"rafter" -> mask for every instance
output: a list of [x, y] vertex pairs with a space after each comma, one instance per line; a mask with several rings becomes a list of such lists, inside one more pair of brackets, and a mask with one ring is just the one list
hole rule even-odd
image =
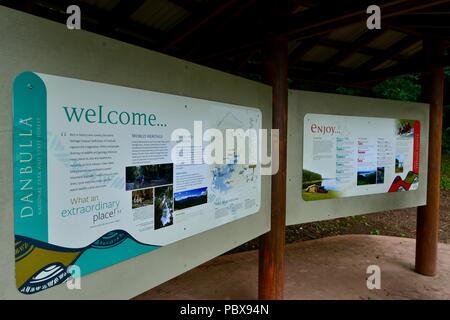
[[318, 70], [317, 77], [321, 77], [322, 76], [340, 63], [354, 54], [384, 34], [386, 32], [383, 30], [369, 30], [359, 37], [356, 40], [346, 47], [339, 51], [324, 64], [323, 67]]
[[[364, 85], [374, 85], [374, 83], [378, 83], [388, 79], [406, 74], [417, 73], [421, 72], [423, 67], [423, 53], [424, 52], [420, 51], [408, 60], [404, 62], [400, 63], [388, 68], [385, 68], [368, 73], [355, 75], [355, 76], [351, 78], [352, 82]], [[450, 55], [446, 55], [436, 62], [436, 67], [450, 67]]]
[[397, 25], [407, 29], [419, 29], [417, 30], [432, 28], [450, 28], [450, 13], [445, 15], [444, 14], [440, 15], [430, 15], [408, 16], [401, 16], [397, 17], [391, 21], [389, 19], [388, 22], [391, 25]]
[[376, 83], [398, 76], [406, 74], [421, 72], [423, 61], [423, 55], [422, 51], [413, 56], [409, 60], [402, 63], [399, 63], [389, 68], [385, 68], [370, 72], [354, 74], [349, 80], [355, 83], [366, 84], [371, 84]]
[[296, 72], [290, 69], [289, 74], [289, 79], [295, 81], [299, 82], [302, 84], [319, 84], [338, 87], [343, 87], [341, 86], [356, 88], [365, 89], [370, 88], [370, 85], [362, 83], [358, 83], [350, 82], [344, 77], [340, 76], [332, 75], [325, 77], [319, 79], [315, 77], [315, 73], [311, 72], [307, 73], [303, 72]]
[[196, 2], [192, 0], [169, 0], [169, 2], [170, 2], [189, 12], [193, 12], [198, 11], [203, 9], [203, 6], [197, 2]]
[[[181, 49], [183, 52], [182, 57], [186, 59], [192, 59], [197, 62], [201, 63], [214, 61], [215, 59], [214, 55], [209, 56], [205, 53], [211, 50], [210, 46], [207, 51], [205, 48], [205, 44], [210, 44], [212, 38], [220, 37], [225, 34], [240, 34], [242, 30], [246, 30], [251, 26], [262, 24], [264, 21], [264, 17], [265, 11], [263, 6], [261, 6], [259, 0], [240, 0], [239, 7], [236, 8], [231, 12], [232, 18], [222, 19], [205, 30], [205, 28], [194, 37], [192, 41], [184, 41]], [[237, 50], [233, 50], [232, 55], [235, 51], [238, 55], [246, 52], [237, 52]], [[256, 47], [253, 47], [248, 49], [251, 50]]]
[[258, 53], [258, 50], [256, 49], [252, 50], [251, 50], [242, 56], [237, 59], [235, 63], [232, 67], [231, 72], [233, 73], [237, 73], [247, 65], [248, 61]]
[[[326, 30], [330, 30], [354, 23], [363, 22], [367, 19], [366, 8], [374, 1], [358, 1], [358, 4], [354, 4], [349, 8], [341, 1], [335, 3], [335, 7], [326, 6], [325, 8], [319, 7], [300, 13], [298, 18], [304, 18], [301, 23], [295, 17], [280, 29], [280, 33], [300, 37], [317, 33]], [[393, 1], [380, 1], [379, 5], [382, 10], [382, 18], [385, 19], [398, 16], [410, 12], [435, 6], [441, 4], [450, 3], [449, 0], [397, 0]]]
[[[16, 2], [19, 9], [26, 12], [32, 12], [34, 5], [33, 1], [29, 0], [12, 0]], [[7, 1], [10, 2], [12, 1]]]
[[310, 39], [308, 39], [302, 42], [290, 53], [289, 54], [289, 61], [290, 65], [295, 65], [301, 58], [304, 55], [320, 43], [328, 34], [329, 33], [326, 33], [318, 37]]
[[[374, 0], [361, 0], [356, 4], [351, 0], [333, 1], [291, 0], [277, 7], [275, 1], [244, 0], [210, 1], [204, 4], [193, 0], [167, 0], [192, 13], [192, 15], [168, 34], [131, 20], [130, 16], [142, 7], [146, 0], [121, 0], [116, 7], [108, 11], [78, 0], [6, 0], [1, 2], [17, 9], [64, 23], [68, 17], [65, 10], [69, 4], [78, 4], [82, 10], [82, 28], [87, 30], [152, 49], [172, 49], [170, 53], [179, 57], [236, 73], [248, 72], [254, 74], [260, 73], [257, 54], [268, 35], [284, 35], [300, 43], [290, 54], [291, 73], [299, 80], [320, 83], [354, 83], [365, 86], [395, 75], [414, 71], [421, 63], [401, 52], [419, 41], [427, 35], [440, 35], [449, 37], [448, 13], [450, 8], [450, 0], [382, 0], [377, 3], [382, 7], [383, 31], [368, 31], [351, 43], [328, 38], [328, 34], [337, 29], [357, 23], [362, 25], [367, 17], [365, 9]], [[367, 45], [389, 28], [408, 35], [385, 50], [373, 48]], [[331, 47], [340, 50], [324, 63], [302, 62], [301, 57], [318, 45]], [[355, 70], [338, 65], [356, 52], [374, 57]], [[378, 66], [389, 60], [401, 62], [393, 67], [377, 70]], [[443, 66], [450, 66], [450, 58], [447, 56], [437, 63]], [[315, 3], [307, 9], [303, 11], [304, 2]], [[190, 51], [192, 56], [186, 56]]]
[[[315, 75], [314, 68], [311, 68], [311, 66], [316, 64], [305, 63], [296, 68], [290, 68], [289, 73], [289, 79], [303, 84], [316, 84], [336, 86], [345, 86], [357, 88], [368, 88], [368, 85], [364, 84], [356, 83], [351, 82], [346, 79], [343, 72], [339, 74], [331, 74], [324, 77], [320, 79], [317, 79], [313, 76]], [[248, 64], [238, 73], [241, 75], [246, 75], [252, 79], [256, 79], [261, 77], [261, 73], [262, 67], [260, 64]], [[215, 65], [211, 66], [215, 68], [226, 72], [230, 70], [230, 65], [226, 63], [225, 64]]]
[[[230, 28], [232, 29], [238, 26], [233, 26], [239, 18], [242, 18], [246, 13], [245, 20], [249, 19], [250, 20], [255, 17], [263, 12], [257, 8], [258, 0], [241, 0], [239, 3], [239, 7], [234, 10], [232, 14], [232, 19], [227, 19], [221, 22], [211, 33], [215, 34], [226, 32], [227, 29]], [[255, 21], [249, 22], [251, 21], [244, 21], [247, 23], [251, 23]], [[207, 36], [212, 36], [210, 32]], [[253, 12], [249, 12], [252, 8]], [[245, 27], [246, 26], [240, 26]]]
[[110, 29], [114, 30], [125, 22], [129, 20], [130, 16], [134, 13], [141, 7], [142, 7], [146, 0], [122, 0], [107, 14], [106, 14], [100, 19], [99, 24], [102, 28], [106, 30]]
[[[367, 18], [366, 9], [368, 5], [373, 4], [373, 0], [361, 0], [356, 4], [353, 2], [334, 1], [333, 4], [321, 5], [311, 9], [299, 13], [288, 18], [284, 17], [282, 20], [272, 23], [276, 27], [273, 31], [273, 34], [289, 36], [292, 39], [302, 40], [315, 37], [324, 33], [353, 24], [364, 22]], [[211, 51], [205, 50], [204, 56], [199, 58], [200, 62], [205, 57], [216, 57], [225, 56], [231, 51], [237, 48], [256, 46], [262, 44], [266, 35], [255, 28], [249, 28], [246, 33], [244, 29], [240, 35], [233, 34], [228, 36], [224, 35], [215, 38], [220, 39], [220, 45]], [[444, 3], [450, 3], [450, 0], [430, 0], [426, 1], [420, 0], [392, 0], [390, 1], [378, 1], [383, 13], [383, 18], [394, 17], [406, 13], [435, 6]], [[211, 43], [207, 43], [205, 49], [215, 47]]]
[[384, 50], [382, 54], [371, 59], [362, 65], [358, 69], [357, 67], [356, 73], [363, 73], [370, 72], [378, 66], [405, 50], [413, 45], [418, 42], [418, 38], [411, 36], [407, 36], [399, 41], [395, 43], [391, 46], [385, 50]]
[[290, 11], [291, 13], [292, 14], [296, 14], [302, 11], [304, 11], [304, 8], [311, 8], [315, 6], [317, 6], [317, 2], [313, 1], [303, 0], [296, 0], [292, 3]]
[[229, 9], [239, 1], [237, 0], [225, 0], [227, 1], [222, 1], [217, 5], [203, 12], [194, 14], [184, 22], [177, 26], [174, 31], [172, 31], [168, 38], [160, 47], [160, 51], [164, 52], [171, 48], [195, 32], [202, 27], [203, 27]]
[[[41, 0], [35, 2], [31, 13], [55, 21], [62, 23], [66, 23], [67, 17], [66, 9], [70, 4], [75, 4], [80, 7], [82, 12], [81, 17], [82, 25], [82, 29], [86, 30], [131, 43], [147, 48], [154, 49], [155, 42], [162, 37], [162, 33], [155, 29], [135, 22], [128, 18], [120, 19], [120, 24], [116, 25], [112, 24], [113, 27], [105, 27], [108, 21], [114, 21], [119, 15], [117, 11], [113, 16], [111, 13], [82, 1], [74, 0]], [[21, 3], [15, 1], [10, 3], [10, 7], [21, 10], [17, 6]], [[128, 6], [127, 13], [134, 10], [132, 5], [126, 1], [124, 3]], [[137, 1], [133, 1], [135, 8], [139, 7]]]
[[[347, 42], [328, 38], [324, 38], [320, 43], [321, 45], [339, 50], [346, 47], [352, 44]], [[377, 56], [381, 54], [384, 50], [366, 46], [367, 47], [362, 47], [356, 52], [370, 56]], [[398, 55], [393, 57], [390, 59], [397, 61], [402, 61], [406, 59], [407, 59], [407, 56]]]

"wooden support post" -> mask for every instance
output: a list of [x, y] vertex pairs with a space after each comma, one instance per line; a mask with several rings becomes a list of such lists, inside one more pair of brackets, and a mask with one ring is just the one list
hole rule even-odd
[[428, 144], [429, 148], [428, 167], [427, 196], [427, 205], [418, 207], [417, 214], [416, 258], [415, 263], [415, 271], [423, 275], [432, 276], [436, 275], [437, 257], [437, 250], [439, 231], [440, 205], [440, 176], [442, 135], [444, 80], [444, 72], [441, 66], [436, 65], [436, 61], [439, 61], [443, 57], [445, 48], [443, 41], [435, 39], [426, 39], [424, 42], [424, 59], [426, 66], [424, 73], [423, 82], [424, 97], [429, 101], [430, 105], [429, 138]]
[[279, 168], [277, 173], [272, 176], [271, 188], [271, 231], [265, 234], [260, 237], [259, 258], [259, 299], [283, 299], [284, 283], [285, 228], [286, 202], [286, 179], [287, 145], [288, 81], [288, 52], [287, 39], [284, 37], [274, 37], [267, 41], [266, 47], [264, 53], [264, 81], [272, 86], [272, 128], [279, 129]]

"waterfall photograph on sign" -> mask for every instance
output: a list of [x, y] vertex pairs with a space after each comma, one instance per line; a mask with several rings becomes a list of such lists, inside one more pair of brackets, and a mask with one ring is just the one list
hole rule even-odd
[[159, 187], [155, 189], [155, 230], [172, 225], [173, 223], [173, 186], [166, 186], [164, 187]]

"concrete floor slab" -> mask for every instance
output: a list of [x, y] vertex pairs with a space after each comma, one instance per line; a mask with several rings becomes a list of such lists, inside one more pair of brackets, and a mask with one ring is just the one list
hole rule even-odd
[[[360, 235], [346, 235], [296, 243], [286, 246], [286, 270], [285, 299], [450, 299], [450, 245], [439, 244], [438, 276], [434, 277], [425, 277], [414, 272], [415, 240], [395, 237]], [[258, 257], [257, 251], [249, 251], [241, 253], [221, 256], [140, 295], [135, 299], [257, 299]], [[378, 265], [381, 269], [381, 290], [369, 290], [366, 285], [366, 270], [369, 265]]]

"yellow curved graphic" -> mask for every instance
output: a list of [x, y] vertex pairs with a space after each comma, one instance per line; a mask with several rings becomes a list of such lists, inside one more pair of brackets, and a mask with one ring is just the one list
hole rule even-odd
[[[16, 284], [18, 288], [20, 287], [29, 279], [35, 274], [37, 270], [40, 270], [53, 262], [57, 261], [67, 267], [73, 263], [79, 256], [82, 252], [59, 252], [41, 248], [31, 245], [27, 243], [29, 247], [26, 250], [26, 259], [22, 259], [16, 258]], [[26, 243], [22, 245], [27, 246]]]

